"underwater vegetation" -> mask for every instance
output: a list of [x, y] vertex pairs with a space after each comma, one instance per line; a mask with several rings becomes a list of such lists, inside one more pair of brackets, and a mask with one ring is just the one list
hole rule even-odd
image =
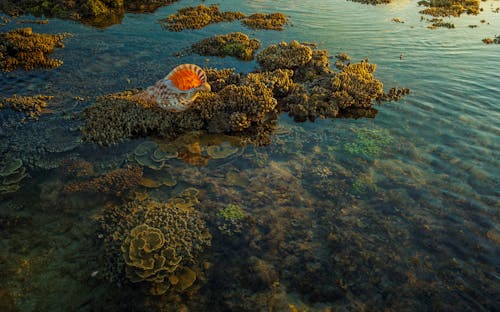
[[224, 57], [225, 56], [232, 56], [245, 61], [248, 61], [253, 59], [256, 50], [260, 48], [260, 41], [256, 39], [251, 38], [247, 35], [240, 32], [236, 32], [223, 35], [216, 35], [212, 37], [204, 39], [192, 45], [190, 51], [201, 55], [218, 56]]
[[351, 128], [351, 131], [355, 133], [355, 137], [351, 142], [347, 142], [344, 144], [344, 148], [349, 154], [361, 156], [372, 159], [380, 157], [382, 154], [393, 141], [394, 140], [387, 129], [383, 129], [357, 128]]
[[272, 13], [268, 14], [258, 13], [247, 16], [241, 12], [233, 12], [231, 11], [221, 12], [218, 5], [212, 5], [208, 6], [204, 5], [200, 5], [195, 7], [186, 7], [179, 10], [174, 14], [170, 15], [164, 19], [159, 20], [160, 24], [165, 28], [171, 31], [181, 31], [187, 29], [200, 29], [210, 24], [224, 22], [232, 22], [236, 20], [242, 20], [242, 23], [252, 29], [284, 30], [283, 26], [288, 24], [288, 19], [283, 13]]
[[19, 96], [15, 95], [9, 98], [4, 98], [0, 97], [0, 109], [8, 109], [8, 108], [25, 113], [27, 115], [32, 119], [36, 119], [40, 114], [42, 114], [47, 105], [47, 101], [52, 99], [53, 96], [44, 95], [28, 96]]
[[211, 236], [200, 214], [195, 208], [198, 203], [197, 197], [198, 191], [191, 187], [163, 202], [148, 200], [137, 200], [128, 202], [121, 206], [110, 204], [104, 209], [99, 219], [104, 233], [104, 255], [108, 268], [108, 278], [113, 281], [127, 281], [138, 285], [147, 293], [153, 295], [162, 295], [168, 293], [181, 293], [188, 294], [198, 291], [195, 282], [203, 283], [203, 271], [204, 263], [202, 255], [206, 247], [211, 246]]
[[[268, 144], [278, 115], [283, 111], [287, 112], [298, 121], [313, 120], [317, 118], [332, 118], [344, 116], [372, 116], [374, 102], [391, 98], [382, 90], [382, 82], [374, 77], [376, 66], [365, 60], [358, 63], [340, 64], [341, 70], [336, 72], [329, 67], [328, 54], [326, 50], [318, 50], [307, 45], [294, 41], [269, 46], [255, 56], [261, 67], [260, 71], [252, 72], [245, 75], [236, 73], [230, 69], [206, 69], [207, 80], [212, 90], [200, 92], [188, 110], [173, 113], [149, 102], [144, 102], [136, 97], [137, 91], [128, 91], [99, 97], [94, 104], [84, 110], [83, 117], [85, 124], [83, 130], [83, 139], [104, 145], [118, 142], [127, 138], [152, 135], [156, 137], [173, 139], [186, 132], [204, 130], [210, 133], [221, 133], [240, 136], [243, 141], [260, 145]], [[397, 100], [408, 92], [394, 92], [393, 100]]]
[[34, 33], [30, 27], [17, 29], [4, 33], [0, 33], [0, 66], [4, 72], [9, 72], [19, 68], [26, 70], [32, 70], [38, 68], [52, 69], [60, 66], [64, 63], [60, 60], [50, 58], [47, 56], [57, 48], [64, 48], [62, 40], [72, 35], [66, 33], [54, 35], [52, 34], [44, 34]]
[[54, 0], [6, 0], [0, 2], [0, 10], [11, 16], [19, 16], [25, 14], [31, 14], [35, 16], [42, 16], [76, 20], [85, 24], [104, 28], [119, 23], [123, 17], [125, 12], [152, 12], [162, 6], [176, 2], [177, 0], [76, 0], [72, 1]]
[[219, 209], [217, 213], [217, 228], [223, 233], [230, 236], [237, 233], [241, 233], [243, 225], [243, 219], [247, 216], [243, 209], [239, 205], [230, 203], [223, 208]]

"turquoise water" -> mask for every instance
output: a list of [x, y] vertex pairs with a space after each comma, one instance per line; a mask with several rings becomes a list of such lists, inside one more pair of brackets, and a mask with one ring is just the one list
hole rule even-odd
[[[500, 297], [500, 181], [499, 46], [482, 44], [481, 39], [499, 34], [500, 14], [491, 11], [500, 5], [498, 1], [481, 2], [482, 14], [451, 19], [457, 28], [430, 30], [420, 18], [416, 1], [397, 1], [385, 6], [372, 6], [344, 1], [233, 1], [220, 3], [220, 9], [248, 13], [281, 11], [293, 22], [282, 32], [249, 30], [238, 23], [226, 23], [175, 33], [162, 29], [157, 20], [199, 1], [182, 1], [149, 14], [127, 14], [121, 24], [101, 30], [72, 22], [53, 19], [46, 25], [31, 25], [35, 31], [48, 33], [69, 32], [73, 34], [52, 56], [64, 60], [64, 65], [52, 71], [16, 71], [0, 76], [0, 96], [47, 94], [56, 96], [48, 105], [55, 112], [42, 115], [38, 120], [19, 123], [23, 115], [5, 110], [0, 112], [0, 153], [3, 159], [21, 158], [27, 173], [16, 192], [0, 195], [0, 306], [19, 311], [179, 310], [184, 307], [194, 311], [236, 311], [283, 310], [290, 305], [309, 311], [380, 311], [495, 311]], [[214, 238], [207, 252], [208, 271], [197, 293], [177, 298], [146, 297], [135, 285], [108, 282], [103, 261], [102, 235], [96, 220], [106, 201], [120, 201], [114, 196], [91, 193], [66, 194], [61, 189], [74, 178], [62, 171], [64, 160], [81, 159], [91, 162], [98, 173], [109, 172], [131, 161], [135, 147], [149, 138], [132, 140], [106, 148], [80, 142], [81, 121], [73, 115], [94, 102], [94, 97], [131, 88], [144, 88], [161, 78], [177, 63], [191, 63], [246, 72], [256, 69], [258, 64], [234, 59], [177, 54], [204, 37], [240, 30], [261, 40], [263, 46], [289, 40], [316, 42], [331, 55], [346, 51], [354, 62], [366, 57], [377, 66], [376, 76], [387, 88], [394, 86], [411, 88], [411, 94], [399, 102], [382, 104], [375, 119], [343, 119], [295, 123], [284, 114], [279, 121], [281, 130], [267, 147], [247, 146], [228, 159], [211, 160], [201, 168], [173, 158], [164, 169], [176, 177], [177, 185], [147, 190], [151, 198], [166, 199], [191, 186], [199, 189], [199, 207]], [[239, 234], [225, 236], [214, 220], [216, 210], [231, 203], [241, 206], [248, 217]], [[0, 29], [5, 31], [18, 27], [14, 21]], [[406, 23], [391, 22], [396, 16]]]

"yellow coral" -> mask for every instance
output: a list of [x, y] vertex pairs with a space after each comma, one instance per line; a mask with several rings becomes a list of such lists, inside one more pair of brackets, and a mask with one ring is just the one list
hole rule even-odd
[[0, 51], [3, 51], [0, 60], [0, 66], [5, 73], [16, 69], [21, 66], [26, 70], [31, 70], [37, 68], [45, 68], [50, 69], [58, 67], [64, 63], [60, 60], [48, 58], [48, 54], [52, 53], [56, 47], [63, 48], [62, 40], [71, 35], [66, 33], [57, 35], [47, 34], [41, 34], [33, 33], [32, 28], [20, 28], [4, 33], [0, 33]]

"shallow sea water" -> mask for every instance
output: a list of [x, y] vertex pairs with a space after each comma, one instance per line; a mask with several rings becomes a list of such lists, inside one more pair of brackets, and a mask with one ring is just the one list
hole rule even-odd
[[[451, 19], [457, 28], [431, 30], [421, 21], [416, 1], [399, 1], [379, 7], [340, 0], [316, 1], [228, 1], [220, 4], [220, 9], [247, 13], [280, 11], [289, 16], [292, 24], [282, 32], [249, 30], [238, 23], [224, 23], [176, 33], [163, 30], [156, 21], [184, 6], [213, 3], [183, 0], [149, 14], [127, 14], [121, 24], [98, 30], [75, 22], [51, 19], [48, 25], [30, 25], [34, 31], [48, 33], [69, 32], [73, 34], [52, 56], [64, 60], [64, 65], [52, 71], [16, 71], [0, 75], [0, 96], [46, 94], [56, 96], [48, 105], [54, 112], [42, 115], [38, 120], [20, 122], [23, 114], [0, 110], [0, 157], [21, 159], [28, 173], [15, 193], [0, 195], [0, 311], [131, 311], [136, 310], [249, 311], [294, 309], [312, 311], [496, 311], [500, 305], [500, 155], [499, 45], [483, 45], [481, 39], [499, 34], [500, 14], [491, 11], [500, 1], [481, 2], [482, 14]], [[131, 140], [107, 148], [80, 141], [81, 120], [72, 116], [93, 103], [95, 96], [151, 85], [178, 63], [191, 63], [246, 72], [256, 69], [256, 63], [233, 59], [177, 54], [204, 37], [240, 30], [261, 40], [263, 46], [289, 40], [316, 42], [331, 55], [346, 51], [354, 62], [366, 58], [377, 65], [376, 77], [387, 87], [409, 87], [412, 93], [399, 102], [383, 103], [375, 119], [341, 119], [296, 123], [284, 114], [279, 121], [279, 129], [270, 145], [262, 147], [246, 146], [229, 159], [209, 159], [207, 166], [193, 166], [176, 158], [166, 163], [164, 171], [176, 176], [176, 186], [148, 189], [149, 197], [164, 200], [191, 186], [199, 189], [199, 207], [214, 238], [207, 252], [208, 271], [196, 294], [174, 298], [150, 298], [135, 286], [106, 281], [102, 257], [102, 239], [96, 219], [106, 202], [122, 200], [113, 196], [91, 193], [66, 194], [61, 189], [74, 178], [62, 173], [61, 164], [67, 159], [91, 161], [97, 173], [109, 172], [129, 162], [137, 145], [152, 138]], [[214, 220], [215, 212], [229, 204], [238, 204], [250, 220], [242, 226], [241, 233], [226, 236]], [[13, 22], [0, 29], [1, 32], [20, 27]], [[396, 16], [406, 23], [391, 22]]]

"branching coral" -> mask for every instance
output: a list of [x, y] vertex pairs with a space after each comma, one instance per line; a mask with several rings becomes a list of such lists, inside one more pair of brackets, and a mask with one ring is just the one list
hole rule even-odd
[[60, 60], [48, 58], [48, 54], [52, 53], [56, 47], [63, 48], [62, 40], [71, 35], [66, 33], [57, 35], [33, 33], [32, 28], [20, 28], [4, 33], [0, 33], [0, 66], [5, 73], [21, 67], [27, 70], [32, 70], [36, 68], [43, 68], [52, 69], [61, 66], [63, 62]]
[[10, 98], [0, 98], [0, 109], [5, 108], [10, 108], [14, 110], [23, 112], [27, 114], [31, 118], [36, 119], [42, 112], [46, 108], [47, 104], [47, 100], [52, 100], [53, 96], [42, 95], [30, 96], [19, 96], [15, 95]]
[[245, 15], [240, 12], [220, 12], [218, 5], [204, 6], [206, 5], [200, 5], [196, 7], [188, 7], [180, 9], [177, 13], [170, 15], [166, 18], [159, 21], [163, 26], [171, 31], [180, 31], [186, 29], [199, 29], [213, 23], [228, 22], [243, 18]]
[[255, 51], [261, 46], [259, 40], [250, 38], [245, 34], [238, 32], [222, 35], [216, 35], [216, 36], [204, 39], [196, 43], [191, 46], [191, 51], [201, 55], [222, 56], [232, 56], [246, 61], [253, 60]]
[[288, 24], [288, 18], [284, 14], [280, 13], [274, 13], [268, 14], [256, 13], [244, 18], [242, 21], [242, 23], [253, 29], [282, 30], [284, 29], [284, 25]]

